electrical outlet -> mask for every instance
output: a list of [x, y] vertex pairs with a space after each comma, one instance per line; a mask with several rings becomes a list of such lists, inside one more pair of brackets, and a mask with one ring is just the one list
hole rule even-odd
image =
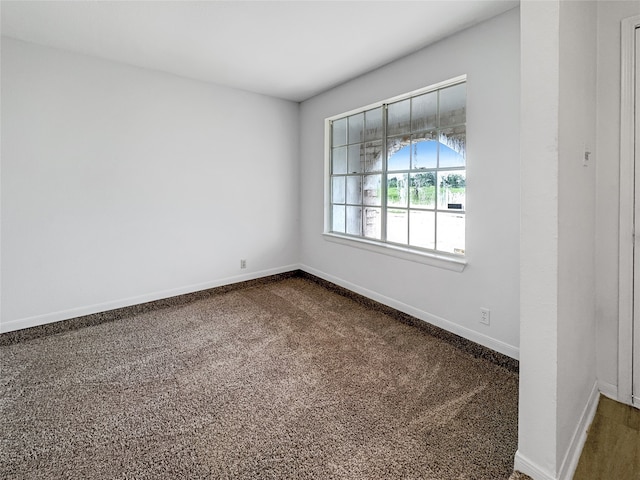
[[240, 268], [242, 269], [246, 269], [247, 265], [246, 263], [246, 259], [241, 259], [240, 262]]
[[480, 323], [487, 325], [490, 325], [490, 309], [486, 308], [480, 308]]

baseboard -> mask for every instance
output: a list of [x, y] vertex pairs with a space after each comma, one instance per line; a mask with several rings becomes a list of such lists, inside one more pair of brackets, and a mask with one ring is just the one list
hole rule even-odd
[[423, 321], [475, 343], [516, 360], [519, 358], [519, 349], [500, 341], [461, 326], [443, 318], [418, 309], [409, 305], [308, 266], [297, 264], [283, 266], [215, 280], [208, 282], [155, 292], [139, 296], [133, 297], [34, 316], [0, 323], [0, 334], [42, 326], [58, 322], [101, 313], [138, 305], [234, 284], [299, 270], [303, 271]]
[[587, 437], [587, 431], [592, 422], [595, 415], [598, 404], [600, 392], [597, 381], [595, 381], [586, 404], [580, 417], [580, 420], [572, 436], [569, 447], [566, 453], [560, 468], [558, 478], [560, 480], [571, 480], [577, 467], [581, 453]]
[[303, 271], [347, 289], [356, 293], [407, 314], [471, 341], [514, 359], [519, 359], [519, 348], [505, 343], [462, 326], [441, 317], [434, 315], [368, 289], [359, 286], [345, 280], [326, 273], [307, 265], [302, 264], [298, 267]]
[[515, 455], [514, 465], [514, 469], [525, 474], [529, 476], [535, 480], [557, 480], [554, 475], [546, 471], [537, 465], [532, 461], [523, 455], [518, 450]]
[[299, 270], [298, 263], [285, 266], [238, 275], [172, 289], [164, 290], [133, 297], [60, 311], [4, 322], [0, 322], [0, 333], [6, 333], [75, 318], [146, 303], [219, 287], [229, 285], [293, 271]]
[[577, 467], [583, 447], [585, 443], [588, 429], [595, 415], [598, 403], [600, 392], [597, 381], [595, 381], [579, 420], [560, 468], [557, 476], [552, 473], [547, 471], [525, 456], [519, 451], [516, 452], [514, 462], [514, 469], [528, 475], [536, 480], [571, 480]]
[[620, 401], [618, 398], [618, 388], [617, 386], [601, 380], [598, 381], [598, 386], [600, 393], [609, 398], [616, 401]]

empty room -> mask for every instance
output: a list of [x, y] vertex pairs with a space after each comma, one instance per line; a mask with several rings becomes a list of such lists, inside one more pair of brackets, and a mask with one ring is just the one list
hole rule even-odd
[[7, 1], [0, 1], [0, 479], [160, 478], [317, 479], [640, 479], [640, 282], [634, 280], [640, 256], [634, 254], [638, 146], [637, 94], [640, 78], [640, 1], [543, 1]]

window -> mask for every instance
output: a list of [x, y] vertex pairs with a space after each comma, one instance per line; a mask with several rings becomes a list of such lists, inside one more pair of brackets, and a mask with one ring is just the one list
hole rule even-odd
[[465, 76], [452, 81], [329, 119], [329, 193], [328, 232], [358, 240], [405, 247], [416, 251], [444, 253], [464, 257], [465, 247], [466, 174], [466, 89]]

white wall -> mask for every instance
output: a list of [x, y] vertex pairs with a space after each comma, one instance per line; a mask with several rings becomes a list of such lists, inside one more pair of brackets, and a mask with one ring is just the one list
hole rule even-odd
[[558, 287], [558, 174], [559, 36], [559, 2], [527, 2], [521, 2], [521, 110], [521, 191], [520, 326], [519, 441], [515, 467], [538, 480], [555, 478], [557, 451], [556, 427]]
[[[296, 268], [298, 255], [297, 200], [298, 104], [3, 38], [2, 43], [2, 180], [1, 188], [2, 332]], [[240, 258], [248, 259], [248, 270], [239, 270]]]
[[519, 445], [515, 467], [537, 479], [569, 479], [573, 474], [597, 401], [595, 338], [595, 187], [595, 157], [586, 167], [583, 162], [585, 149], [596, 152], [596, 93], [597, 7], [596, 2], [528, 1], [521, 4], [522, 106], [521, 143], [521, 344], [519, 424]]
[[[596, 124], [597, 3], [592, 1], [577, 2], [560, 2], [559, 98], [558, 185], [558, 330], [557, 456], [560, 479], [567, 473], [573, 474], [581, 447], [580, 437], [588, 425], [591, 407], [597, 402], [595, 333], [595, 196]], [[584, 165], [584, 149], [594, 153], [588, 165]]]
[[[301, 261], [304, 269], [446, 328], [504, 353], [518, 357], [519, 317], [518, 259], [519, 255], [519, 13], [515, 9], [304, 102], [301, 107], [301, 225]], [[324, 118], [467, 73], [468, 191], [467, 235], [466, 250], [468, 264], [462, 274], [327, 241], [323, 238], [324, 172]], [[491, 308], [491, 327], [479, 323], [479, 307]]]
[[617, 398], [618, 372], [618, 285], [620, 164], [620, 54], [620, 23], [622, 19], [640, 14], [640, 1], [609, 1], [598, 3], [598, 47], [597, 120], [598, 140], [596, 162], [597, 176], [596, 229], [596, 278], [597, 344], [598, 378], [601, 390], [613, 398]]

